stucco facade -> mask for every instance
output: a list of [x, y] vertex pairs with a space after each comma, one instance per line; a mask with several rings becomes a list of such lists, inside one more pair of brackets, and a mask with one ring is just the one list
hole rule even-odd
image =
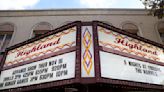
[[136, 25], [139, 31], [139, 35], [145, 38], [162, 44], [162, 41], [159, 34], [157, 26], [159, 22], [164, 21], [164, 19], [162, 19], [160, 20], [155, 17], [151, 16], [148, 15], [148, 11], [147, 11], [140, 9], [61, 9], [57, 10], [18, 10], [4, 11], [0, 11], [0, 24], [9, 23], [13, 25], [14, 27], [14, 31], [9, 46], [19, 43], [31, 38], [33, 33], [33, 29], [37, 24], [42, 22], [46, 22], [52, 25], [52, 29], [54, 29], [60, 26], [70, 22], [79, 20], [82, 21], [92, 21], [94, 20], [103, 21], [106, 23], [112, 24], [114, 26], [120, 28], [122, 28], [122, 25], [126, 23], [132, 23]]

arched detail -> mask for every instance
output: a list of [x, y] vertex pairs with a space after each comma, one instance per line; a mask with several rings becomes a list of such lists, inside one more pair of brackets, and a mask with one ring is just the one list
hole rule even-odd
[[135, 35], [139, 35], [137, 36], [141, 35], [140, 29], [137, 23], [129, 21], [124, 21], [126, 22], [122, 22], [120, 26], [120, 28], [129, 32]]
[[52, 30], [53, 28], [53, 27], [50, 23], [46, 22], [39, 22], [41, 23], [37, 23], [33, 28], [33, 30]]
[[6, 23], [0, 23], [0, 52], [6, 51], [5, 50], [6, 48], [10, 46], [13, 40], [16, 28], [14, 24], [9, 22], [4, 22]]
[[6, 22], [8, 23], [4, 23], [0, 24], [0, 31], [14, 31], [14, 25], [10, 23]]
[[40, 22], [36, 24], [32, 27], [32, 30], [31, 37], [35, 37], [43, 34], [53, 29], [53, 27], [50, 23], [46, 22]]

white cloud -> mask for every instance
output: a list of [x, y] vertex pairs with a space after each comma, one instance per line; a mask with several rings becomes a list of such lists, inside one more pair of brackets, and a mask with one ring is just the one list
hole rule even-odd
[[40, 0], [0, 0], [0, 10], [13, 10], [20, 9], [24, 9], [32, 7], [37, 4]]
[[143, 8], [144, 6], [140, 0], [80, 0], [80, 5], [81, 3], [82, 7], [91, 8]]
[[[129, 8], [145, 8], [145, 7], [141, 1], [139, 0], [133, 0], [133, 2], [131, 1], [129, 5]], [[127, 1], [129, 0], [125, 0]]]
[[90, 8], [107, 8], [111, 6], [113, 3], [114, 5], [117, 0], [80, 0], [81, 5], [83, 5]]

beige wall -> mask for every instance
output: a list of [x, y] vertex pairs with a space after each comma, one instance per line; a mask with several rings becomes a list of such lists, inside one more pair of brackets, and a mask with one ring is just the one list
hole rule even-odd
[[135, 24], [139, 28], [140, 32], [140, 36], [144, 37], [153, 41], [160, 43], [162, 43], [161, 38], [160, 40], [159, 34], [156, 27], [158, 22], [160, 21], [164, 21], [164, 19], [162, 20], [157, 19], [156, 17], [148, 16], [147, 14], [148, 12], [143, 10], [133, 9], [134, 10], [122, 9], [97, 9], [78, 9], [70, 10], [72, 9], [68, 10], [36, 10], [16, 11], [0, 11], [0, 24], [8, 22], [14, 24], [15, 28], [15, 30], [12, 39], [10, 43], [10, 46], [21, 42], [26, 40], [30, 38], [32, 34], [32, 30], [35, 25], [40, 22], [46, 22], [50, 23], [53, 27], [54, 29], [66, 23], [66, 22], [73, 21], [81, 20], [82, 21], [90, 21], [95, 20], [108, 22], [117, 27], [121, 28], [121, 25], [124, 23], [130, 22]]

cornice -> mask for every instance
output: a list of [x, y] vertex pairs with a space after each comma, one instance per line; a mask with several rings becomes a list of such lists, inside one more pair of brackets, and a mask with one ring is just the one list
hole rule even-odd
[[144, 9], [45, 9], [43, 10], [39, 9], [37, 10], [1, 10], [0, 13], [0, 17], [16, 17], [20, 16], [18, 17], [23, 16], [21, 17], [26, 16], [63, 16], [61, 15], [66, 16], [67, 14], [67, 16], [71, 15], [69, 16], [78, 15], [146, 15], [147, 17], [148, 11]]

